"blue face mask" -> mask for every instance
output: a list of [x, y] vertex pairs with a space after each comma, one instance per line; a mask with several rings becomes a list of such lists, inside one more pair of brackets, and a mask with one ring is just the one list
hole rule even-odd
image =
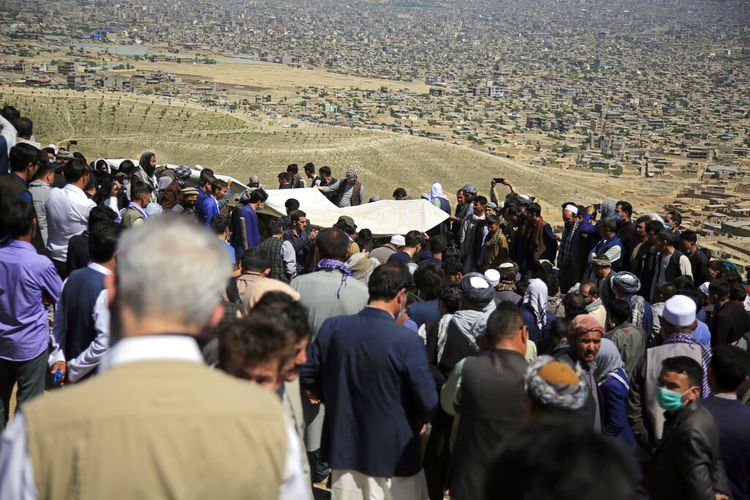
[[679, 411], [684, 405], [681, 398], [690, 391], [692, 387], [683, 393], [681, 393], [662, 387], [658, 387], [657, 390], [656, 397], [658, 405], [663, 409], [667, 411]]
[[616, 221], [621, 221], [622, 219], [622, 217], [620, 213], [616, 211], [614, 217]]

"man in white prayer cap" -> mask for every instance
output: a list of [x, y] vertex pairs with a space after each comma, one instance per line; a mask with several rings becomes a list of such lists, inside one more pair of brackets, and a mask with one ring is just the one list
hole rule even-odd
[[586, 242], [581, 233], [580, 222], [577, 216], [579, 211], [577, 205], [573, 202], [567, 202], [562, 205], [562, 213], [564, 224], [564, 228], [560, 240], [559, 249], [557, 259], [557, 265], [559, 271], [560, 286], [562, 290], [566, 290], [581, 280], [585, 269], [586, 260], [585, 256], [586, 252]]

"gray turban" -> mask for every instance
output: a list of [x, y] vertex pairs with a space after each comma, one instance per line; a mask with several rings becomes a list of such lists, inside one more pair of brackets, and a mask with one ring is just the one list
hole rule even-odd
[[494, 288], [488, 282], [485, 276], [479, 273], [473, 272], [463, 276], [459, 284], [459, 288], [461, 292], [462, 300], [478, 308], [484, 308], [494, 299]]
[[530, 398], [545, 407], [573, 411], [582, 408], [589, 396], [589, 390], [583, 376], [583, 372], [579, 365], [574, 368], [547, 355], [542, 355], [531, 363], [527, 369], [524, 381], [525, 387]]
[[639, 278], [632, 273], [624, 271], [615, 274], [611, 280], [611, 286], [613, 291], [628, 295], [632, 295], [636, 293], [640, 290], [641, 284]]

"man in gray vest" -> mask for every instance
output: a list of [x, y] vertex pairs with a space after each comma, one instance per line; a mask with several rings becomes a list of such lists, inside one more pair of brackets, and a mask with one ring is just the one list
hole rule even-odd
[[523, 382], [527, 364], [524, 358], [528, 340], [528, 329], [517, 306], [510, 303], [500, 303], [488, 319], [485, 334], [478, 339], [479, 343], [489, 350], [477, 357], [468, 357], [458, 363], [441, 391], [441, 405], [448, 414], [460, 416], [452, 457], [452, 475], [450, 483], [451, 498], [459, 500], [483, 498], [483, 488], [486, 482], [485, 471], [497, 448], [522, 429], [528, 421], [528, 399]]

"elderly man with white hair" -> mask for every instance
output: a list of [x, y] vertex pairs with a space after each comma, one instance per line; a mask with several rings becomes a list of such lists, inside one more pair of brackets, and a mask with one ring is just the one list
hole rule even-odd
[[101, 375], [85, 383], [46, 394], [25, 406], [3, 436], [0, 451], [0, 499], [63, 498], [79, 490], [94, 498], [135, 498], [208, 497], [228, 499], [261, 498], [309, 498], [301, 467], [301, 454], [295, 432], [285, 420], [279, 398], [256, 385], [236, 379], [205, 366], [195, 339], [219, 322], [224, 312], [220, 300], [231, 271], [228, 252], [208, 230], [179, 218], [157, 217], [128, 231], [120, 240], [116, 270], [104, 280], [112, 303], [112, 347], [102, 363]]

